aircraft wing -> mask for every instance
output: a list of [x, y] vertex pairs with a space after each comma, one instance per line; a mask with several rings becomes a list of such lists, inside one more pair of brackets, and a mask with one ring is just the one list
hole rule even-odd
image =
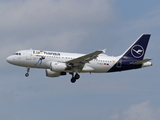
[[75, 65], [76, 64], [81, 64], [79, 63], [83, 64], [87, 63], [92, 60], [97, 58], [99, 54], [104, 53], [105, 53], [105, 50], [100, 50], [102, 51], [96, 51], [89, 54], [87, 54], [83, 56], [70, 60], [65, 63], [71, 63]]

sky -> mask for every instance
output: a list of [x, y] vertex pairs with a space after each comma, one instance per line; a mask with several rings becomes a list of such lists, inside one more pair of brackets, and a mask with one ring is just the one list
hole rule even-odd
[[[137, 1], [119, 0], [37, 0], [0, 0], [0, 36], [1, 41], [0, 48], [1, 53], [0, 72], [0, 119], [5, 120], [62, 120], [66, 119], [71, 120], [98, 120], [152, 120], [160, 120], [160, 91], [159, 56], [160, 46], [159, 36], [160, 26], [160, 0], [141, 0]], [[24, 75], [26, 72], [26, 68], [11, 65], [6, 62], [6, 57], [17, 51], [31, 48], [41, 50], [47, 50], [82, 53], [88, 53], [107, 48], [106, 54], [112, 56], [116, 56], [121, 54], [143, 33], [151, 34], [151, 38], [148, 47], [145, 58], [152, 58], [153, 66], [141, 69], [115, 73], [93, 74], [80, 74], [81, 78], [73, 85], [70, 81], [71, 75], [63, 76], [56, 78], [49, 78], [45, 76], [45, 70], [39, 69], [30, 69], [30, 75], [27, 79]]]

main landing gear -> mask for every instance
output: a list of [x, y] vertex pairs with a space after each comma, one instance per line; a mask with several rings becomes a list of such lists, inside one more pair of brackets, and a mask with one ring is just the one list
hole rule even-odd
[[69, 73], [72, 75], [71, 82], [73, 83], [77, 82], [75, 81], [77, 80], [81, 77], [80, 76], [77, 72], [74, 76], [74, 73]]
[[27, 68], [27, 73], [25, 75], [27, 78], [29, 75], [30, 68]]

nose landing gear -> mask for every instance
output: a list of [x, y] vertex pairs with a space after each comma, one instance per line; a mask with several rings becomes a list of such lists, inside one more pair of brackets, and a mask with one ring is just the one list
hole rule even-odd
[[27, 73], [25, 75], [27, 78], [29, 75], [30, 68], [27, 68]]

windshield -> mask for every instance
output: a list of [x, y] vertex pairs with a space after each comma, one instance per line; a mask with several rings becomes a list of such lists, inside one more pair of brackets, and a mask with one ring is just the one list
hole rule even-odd
[[21, 55], [21, 53], [15, 53], [12, 55]]

